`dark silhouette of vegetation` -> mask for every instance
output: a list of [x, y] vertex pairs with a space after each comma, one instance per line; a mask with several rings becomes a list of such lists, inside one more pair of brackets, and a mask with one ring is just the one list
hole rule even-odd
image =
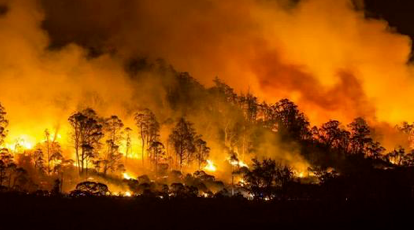
[[107, 185], [100, 183], [85, 181], [86, 182], [79, 183], [76, 187], [76, 189], [71, 192], [70, 195], [73, 196], [101, 196], [108, 195], [111, 193], [110, 192]]
[[123, 129], [124, 125], [122, 121], [118, 117], [114, 115], [109, 118], [105, 119], [104, 130], [107, 135], [106, 143], [107, 147], [106, 153], [104, 159], [102, 160], [103, 168], [103, 172], [105, 176], [108, 171], [114, 172], [119, 171], [123, 172], [125, 170], [122, 161], [121, 163], [122, 158], [122, 154], [119, 150], [121, 143], [122, 138], [123, 140]]
[[174, 152], [175, 152], [178, 164], [180, 170], [182, 169], [183, 165], [191, 163], [193, 159], [196, 149], [195, 143], [196, 133], [191, 123], [187, 121], [183, 118], [180, 118], [178, 122], [172, 131], [169, 137], [169, 140], [172, 144], [174, 148]]
[[293, 179], [293, 174], [292, 169], [287, 166], [283, 166], [277, 163], [271, 159], [264, 159], [261, 163], [258, 159], [253, 159], [253, 166], [252, 170], [248, 170], [244, 177], [249, 189], [253, 194], [255, 199], [265, 199], [269, 200], [275, 198], [277, 195], [278, 190], [284, 189]]
[[[32, 194], [37, 197], [56, 196], [75, 200], [79, 197], [118, 199], [125, 197], [132, 200], [141, 199], [170, 201], [177, 199], [192, 201], [201, 198], [215, 200], [237, 200], [237, 202], [267, 203], [300, 202], [332, 202], [338, 204], [342, 202], [409, 202], [413, 201], [414, 175], [414, 124], [404, 123], [396, 127], [395, 132], [407, 139], [402, 143], [397, 143], [393, 149], [385, 149], [379, 141], [377, 130], [363, 118], [357, 118], [347, 125], [335, 120], [330, 120], [323, 124], [312, 127], [306, 116], [293, 101], [283, 99], [275, 103], [262, 102], [250, 92], [243, 94], [238, 93], [216, 77], [213, 87], [207, 89], [186, 73], [179, 73], [164, 67], [161, 71], [168, 72], [172, 80], [159, 86], [165, 88], [165, 96], [159, 96], [161, 106], [152, 105], [151, 109], [131, 109], [130, 113], [135, 120], [136, 128], [128, 128], [120, 117], [113, 115], [104, 119], [91, 108], [74, 112], [68, 119], [71, 129], [71, 140], [74, 160], [66, 151], [66, 146], [61, 146], [56, 133], [45, 131], [45, 139], [30, 149], [23, 150], [16, 144], [13, 149], [5, 148], [8, 124], [5, 108], [0, 106], [0, 144], [5, 147], [0, 150], [0, 196], [9, 193]], [[217, 174], [209, 172], [207, 166], [208, 160], [220, 160]], [[125, 175], [128, 165], [135, 165], [141, 175]], [[133, 144], [133, 133], [138, 133], [138, 142]], [[295, 163], [306, 165], [299, 169]], [[133, 152], [135, 144], [139, 148]], [[119, 190], [111, 193], [112, 188]], [[140, 155], [139, 160], [133, 158]]]
[[154, 141], [156, 143], [159, 137], [159, 124], [154, 114], [150, 110], [146, 108], [141, 110], [135, 114], [135, 120], [139, 131], [139, 135], [141, 139], [141, 145], [142, 149], [141, 153], [142, 163], [144, 166], [145, 158], [145, 154], [146, 146], [150, 147]]
[[73, 130], [72, 135], [76, 156], [76, 160], [79, 170], [80, 175], [85, 172], [87, 173], [88, 165], [95, 157], [96, 159], [97, 152], [100, 147], [100, 140], [103, 136], [102, 129], [102, 123], [94, 110], [88, 108], [81, 112], [78, 112], [72, 115], [69, 119], [71, 125]]

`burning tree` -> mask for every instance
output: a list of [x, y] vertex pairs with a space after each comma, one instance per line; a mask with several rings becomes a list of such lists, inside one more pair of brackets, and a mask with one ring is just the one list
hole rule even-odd
[[169, 140], [172, 144], [174, 148], [175, 153], [177, 157], [180, 170], [181, 170], [183, 165], [187, 163], [190, 163], [196, 150], [194, 142], [196, 133], [191, 123], [182, 118], [181, 117], [169, 136]]
[[157, 141], [153, 141], [150, 145], [148, 150], [149, 150], [150, 155], [149, 156], [150, 160], [153, 164], [155, 167], [155, 171], [157, 174], [158, 170], [158, 166], [160, 161], [165, 155], [164, 149], [165, 149], [164, 145], [161, 142]]
[[8, 150], [4, 148], [0, 150], [0, 186], [2, 186], [5, 179], [7, 179], [7, 174], [8, 170], [13, 163], [13, 157]]
[[404, 160], [406, 153], [405, 154], [405, 149], [400, 146], [399, 145], [398, 149], [395, 149], [391, 152], [387, 154], [387, 160], [396, 165], [403, 165]]
[[106, 155], [103, 161], [103, 172], [105, 176], [108, 170], [113, 172], [118, 171], [124, 171], [124, 166], [121, 162], [122, 155], [119, 151], [120, 146], [123, 138], [123, 128], [124, 124], [117, 116], [113, 115], [105, 120], [104, 127], [105, 132], [106, 130], [107, 136], [107, 141], [106, 139], [107, 148]]
[[128, 127], [126, 127], [124, 131], [125, 133], [125, 163], [127, 162], [132, 146], [132, 140], [131, 135], [132, 129]]
[[282, 99], [271, 107], [273, 116], [272, 119], [277, 127], [277, 131], [283, 136], [285, 136], [299, 140], [301, 139], [305, 139], [310, 135], [309, 128], [309, 122], [304, 114], [299, 110], [297, 105], [287, 99]]
[[331, 120], [326, 123], [325, 123], [319, 128], [313, 129], [313, 133], [314, 137], [315, 138], [322, 144], [330, 148], [347, 150], [349, 143], [349, 139], [350, 133], [346, 130], [341, 127], [341, 123], [335, 120]]
[[47, 168], [45, 166], [44, 154], [41, 148], [37, 148], [33, 153], [32, 158], [33, 156], [34, 165], [35, 169], [37, 169], [41, 174], [45, 174], [43, 173], [47, 172]]
[[51, 149], [52, 145], [50, 137], [50, 133], [47, 128], [45, 131], [46, 142], [45, 140], [46, 149], [46, 153], [47, 159], [46, 157], [47, 166], [46, 171], [49, 175], [51, 172], [51, 168], [50, 164], [51, 158]]
[[258, 105], [257, 98], [249, 92], [244, 96], [245, 95], [241, 95], [239, 98], [240, 107], [242, 108], [246, 120], [252, 123], [256, 122], [257, 118], [258, 109]]
[[96, 153], [100, 146], [100, 141], [103, 136], [101, 123], [95, 111], [89, 108], [82, 111], [83, 112], [78, 112], [69, 117], [69, 121], [72, 127], [72, 138], [74, 145], [76, 156], [76, 160], [79, 170], [79, 174], [82, 174], [87, 169], [88, 163], [91, 159], [95, 158], [97, 154]]
[[59, 143], [55, 141], [54, 140], [51, 144], [51, 153], [50, 157], [51, 167], [51, 171], [52, 173], [56, 173], [57, 172], [56, 168], [65, 161], [64, 157], [63, 156], [61, 147]]
[[208, 158], [210, 152], [210, 148], [207, 146], [207, 142], [203, 140], [201, 135], [198, 135], [196, 138], [195, 143], [196, 153], [195, 151], [195, 156], [197, 160], [198, 165], [198, 169], [201, 170], [202, 165], [205, 164]]
[[365, 148], [368, 143], [372, 142], [372, 138], [370, 136], [370, 129], [368, 125], [364, 119], [360, 118], [356, 118], [353, 122], [348, 125], [351, 134], [350, 137], [350, 153], [353, 154], [364, 154], [364, 152]]
[[146, 108], [141, 110], [135, 114], [135, 120], [139, 131], [139, 135], [141, 139], [142, 155], [142, 163], [144, 166], [145, 158], [145, 146], [148, 145], [154, 141], [159, 137], [159, 124], [155, 116], [150, 110]]
[[9, 150], [4, 148], [0, 150], [0, 187], [3, 186], [7, 186], [9, 189], [14, 188], [19, 184], [22, 185], [27, 181], [27, 171], [22, 168], [17, 166], [17, 165], [14, 161], [12, 154], [8, 151]]

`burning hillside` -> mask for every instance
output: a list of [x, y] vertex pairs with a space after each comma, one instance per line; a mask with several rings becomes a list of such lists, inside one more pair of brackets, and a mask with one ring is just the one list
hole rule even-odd
[[407, 99], [412, 91], [412, 66], [408, 63], [412, 41], [390, 29], [385, 21], [367, 18], [360, 1], [339, 0], [275, 1], [254, 0], [230, 1], [194, 1], [186, 0], [138, 1], [0, 0], [0, 103], [0, 185], [3, 190], [27, 192], [44, 191], [69, 194], [120, 195], [128, 196], [155, 194], [160, 197], [186, 195], [206, 197], [235, 195], [266, 200], [287, 198], [289, 190], [298, 184], [314, 185], [368, 171], [408, 168], [414, 166], [413, 137], [413, 124], [403, 122], [413, 118], [412, 101]]

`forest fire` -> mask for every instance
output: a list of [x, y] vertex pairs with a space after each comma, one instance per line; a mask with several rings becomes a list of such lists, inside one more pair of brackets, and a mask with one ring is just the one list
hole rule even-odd
[[213, 162], [211, 160], [207, 160], [207, 164], [204, 168], [206, 171], [215, 172], [217, 169]]
[[229, 157], [229, 162], [232, 166], [243, 167], [249, 168], [248, 167], [248, 165], [242, 161], [241, 161], [237, 159], [230, 159]]
[[413, 199], [414, 144], [414, 101], [409, 99], [414, 89], [412, 57], [412, 42], [409, 36], [400, 34], [383, 19], [371, 16], [364, 3], [370, 0], [277, 0], [273, 1], [239, 0], [160, 0], [155, 3], [150, 0], [113, 1], [103, 0], [0, 0], [0, 144], [0, 199], [3, 194], [21, 194], [72, 200], [86, 198], [111, 199], [127, 203], [139, 200], [204, 200], [256, 200], [257, 204], [277, 202], [334, 200], [387, 199], [399, 192], [405, 199]]
[[125, 194], [126, 197], [131, 197], [132, 196], [131, 192], [127, 191]]
[[13, 152], [17, 152], [21, 150], [21, 149], [25, 150], [29, 150], [33, 148], [34, 145], [33, 142], [28, 141], [28, 139], [32, 139], [24, 135], [17, 137], [14, 142], [10, 143], [5, 143], [5, 147], [13, 151]]
[[123, 178], [127, 180], [133, 179], [131, 176], [130, 177], [128, 173], [123, 173]]
[[[299, 103], [300, 107], [290, 100], [266, 101], [268, 88], [253, 84], [253, 90], [245, 93], [241, 85], [226, 77], [229, 82], [234, 83], [236, 90], [219, 78], [213, 79], [213, 86], [204, 86], [205, 79], [196, 79], [185, 72], [180, 72], [162, 62], [121, 57], [116, 62], [114, 56], [102, 55], [95, 58], [86, 57], [87, 50], [79, 45], [50, 51], [44, 41], [49, 38], [53, 41], [55, 34], [37, 34], [45, 29], [27, 22], [23, 24], [32, 30], [6, 31], [18, 46], [37, 51], [30, 54], [23, 52], [28, 63], [14, 62], [20, 58], [2, 59], [0, 63], [16, 67], [0, 72], [0, 79], [12, 87], [18, 85], [25, 86], [22, 81], [31, 82], [40, 88], [35, 92], [29, 89], [24, 92], [4, 92], [0, 95], [2, 136], [3, 158], [10, 159], [31, 175], [24, 175], [35, 184], [41, 184], [40, 189], [52, 190], [54, 179], [71, 182], [62, 184], [61, 192], [69, 193], [79, 182], [91, 176], [97, 181], [119, 187], [125, 192], [136, 193], [146, 191], [148, 187], [161, 187], [161, 180], [169, 186], [178, 181], [184, 185], [188, 184], [183, 175], [202, 170], [206, 172], [192, 176], [194, 180], [209, 178], [227, 181], [221, 189], [225, 189], [234, 184], [234, 177], [248, 187], [252, 179], [247, 178], [261, 167], [274, 167], [281, 177], [291, 175], [300, 178], [308, 177], [313, 172], [306, 172], [309, 166], [318, 175], [333, 174], [328, 168], [341, 168], [341, 164], [320, 168], [319, 156], [314, 156], [315, 152], [322, 152], [320, 145], [327, 145], [333, 150], [352, 154], [361, 153], [367, 157], [380, 158], [393, 165], [409, 164], [411, 155], [404, 149], [391, 150], [399, 145], [408, 147], [413, 127], [407, 123], [393, 131], [401, 137], [385, 149], [378, 140], [378, 122], [369, 117], [355, 119], [346, 126], [335, 120], [330, 120], [325, 123], [314, 119], [315, 113], [304, 114], [310, 109], [320, 114], [326, 114], [315, 103], [329, 104], [318, 100], [308, 101], [300, 96], [287, 94]], [[270, 50], [260, 50], [260, 54], [251, 61], [256, 66], [250, 70], [257, 75], [259, 83], [265, 81], [273, 88], [273, 79], [261, 79], [274, 70], [255, 62], [260, 59], [264, 63], [272, 61], [285, 68]], [[25, 0], [28, 4], [24, 7], [20, 4], [8, 2], [10, 10], [1, 20], [5, 29], [20, 22], [17, 18], [37, 11], [32, 0]], [[305, 10], [313, 4], [332, 6], [328, 1], [317, 0], [299, 4]], [[315, 80], [299, 70], [286, 70], [279, 74], [296, 75]], [[34, 33], [33, 43], [27, 44], [17, 38], [26, 37], [28, 33]], [[302, 89], [285, 82], [291, 91], [297, 91], [306, 96]], [[14, 57], [14, 53], [2, 46], [5, 57]], [[337, 10], [352, 14], [352, 10], [341, 5]], [[226, 159], [231, 167], [219, 161], [215, 163], [211, 159]], [[138, 184], [121, 185], [120, 178]], [[74, 82], [74, 72], [84, 80]], [[51, 20], [40, 15], [34, 21]], [[149, 91], [145, 96], [138, 93], [141, 88]], [[264, 10], [258, 5], [254, 5], [254, 12]], [[16, 71], [21, 73], [19, 78], [12, 77]], [[366, 114], [353, 111], [352, 116]], [[33, 113], [30, 119], [21, 115]], [[336, 109], [331, 109], [332, 117], [336, 115]], [[196, 75], [201, 71], [190, 68]], [[342, 77], [353, 78], [352, 73]], [[228, 181], [230, 177], [225, 174], [231, 173], [232, 182]], [[263, 27], [270, 35], [274, 32]], [[28, 75], [27, 68], [34, 71]], [[136, 185], [135, 192], [129, 189]], [[216, 178], [206, 173], [214, 173]], [[215, 191], [217, 186], [210, 185]], [[258, 22], [266, 18], [257, 18]], [[175, 60], [166, 60], [176, 64]], [[239, 60], [242, 64], [248, 60]], [[136, 79], [140, 79], [138, 88]], [[385, 118], [379, 112], [378, 117]], [[18, 99], [17, 94], [24, 95]], [[312, 127], [313, 123], [321, 125]]]
[[300, 172], [296, 174], [297, 177], [302, 178], [305, 176], [304, 172]]

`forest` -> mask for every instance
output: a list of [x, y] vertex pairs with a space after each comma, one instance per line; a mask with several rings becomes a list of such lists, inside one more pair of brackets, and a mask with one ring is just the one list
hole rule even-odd
[[414, 113], [413, 16], [414, 4], [409, 1], [367, 0], [88, 0], [0, 0], [0, 229], [271, 229], [393, 229], [410, 226], [414, 207]]
[[[145, 60], [134, 60], [125, 67], [132, 77], [139, 77], [141, 71], [161, 72], [163, 77], [168, 76], [170, 83], [162, 85], [165, 94], [158, 95], [158, 103], [140, 104], [131, 113], [134, 125], [128, 126], [115, 114], [104, 118], [90, 106], [73, 112], [67, 119], [68, 131], [67, 140], [63, 140], [59, 131], [45, 129], [42, 142], [28, 143], [21, 140], [6, 143], [9, 125], [7, 108], [0, 106], [0, 142], [3, 146], [0, 153], [0, 183], [2, 193], [36, 194], [42, 196], [56, 196], [79, 197], [89, 196], [132, 197], [147, 196], [165, 199], [176, 197], [200, 197], [204, 198], [237, 197], [249, 200], [361, 200], [412, 200], [414, 193], [414, 155], [413, 144], [414, 124], [404, 123], [393, 128], [400, 138], [393, 149], [387, 149], [380, 144], [378, 132], [360, 116], [347, 125], [335, 120], [330, 120], [318, 126], [311, 126], [307, 117], [296, 104], [288, 99], [282, 99], [273, 104], [261, 101], [250, 92], [237, 94], [234, 89], [218, 78], [214, 79], [214, 86], [206, 88], [186, 72], [178, 72], [161, 61], [149, 63]], [[143, 82], [155, 81], [152, 74], [150, 79], [136, 79]]]

